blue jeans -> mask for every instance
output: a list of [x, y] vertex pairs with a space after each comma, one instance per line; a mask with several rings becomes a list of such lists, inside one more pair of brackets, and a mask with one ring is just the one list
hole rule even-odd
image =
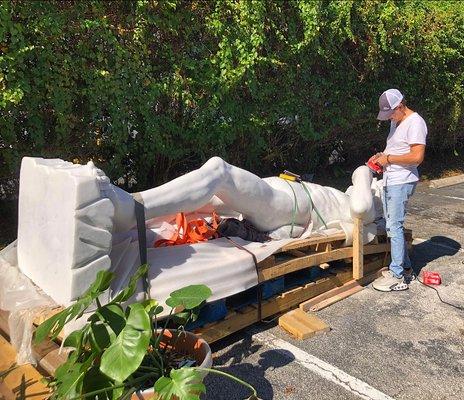
[[403, 277], [404, 269], [411, 269], [411, 263], [407, 249], [407, 245], [404, 234], [404, 222], [406, 214], [406, 209], [408, 201], [414, 192], [416, 187], [416, 182], [387, 186], [384, 187], [383, 204], [387, 235], [391, 238], [391, 262], [389, 268], [397, 278]]

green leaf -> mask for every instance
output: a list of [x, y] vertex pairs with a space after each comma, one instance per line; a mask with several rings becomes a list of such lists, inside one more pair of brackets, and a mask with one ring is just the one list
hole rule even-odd
[[155, 383], [154, 388], [157, 393], [158, 393], [160, 400], [170, 400], [173, 396], [177, 396], [179, 399], [186, 400], [200, 400], [200, 393], [204, 393], [206, 390], [204, 384], [200, 383], [201, 379], [201, 376], [198, 372], [191, 368], [182, 368], [177, 370], [173, 369], [170, 373], [170, 377], [161, 376]]
[[72, 305], [51, 317], [38, 326], [35, 335], [34, 343], [39, 343], [44, 340], [47, 335], [51, 336], [52, 340], [58, 336], [62, 330], [65, 324], [74, 319], [80, 317], [93, 301], [107, 289], [111, 281], [114, 277], [113, 273], [106, 271], [99, 271], [95, 280], [86, 292]]
[[158, 311], [158, 307], [159, 309], [160, 307], [155, 299], [149, 299], [142, 302], [141, 303], [144, 307], [148, 314], [154, 314], [155, 312], [158, 313], [162, 311], [162, 307], [161, 306], [161, 311]]
[[57, 368], [54, 375], [57, 380], [61, 380], [65, 374], [67, 374], [69, 370], [77, 361], [78, 357], [78, 353], [74, 351], [68, 355], [68, 359], [62, 364]]
[[[106, 324], [100, 322], [91, 324], [90, 334], [91, 346], [92, 350], [96, 350], [96, 353], [100, 353], [111, 344], [112, 340], [109, 332], [108, 333], [109, 328]], [[113, 333], [113, 341], [116, 336]]]
[[85, 370], [82, 370], [82, 363], [76, 363], [67, 366], [66, 370], [64, 370], [57, 377], [57, 390], [55, 394], [58, 399], [67, 399], [79, 396], [81, 394], [83, 378], [84, 380]]
[[92, 294], [96, 297], [97, 297], [109, 288], [110, 284], [114, 277], [114, 273], [108, 271], [102, 270], [97, 273], [97, 276], [95, 280], [91, 285], [86, 293]]
[[116, 303], [123, 302], [129, 299], [135, 292], [137, 285], [138, 280], [144, 275], [148, 272], [149, 264], [142, 264], [138, 269], [134, 275], [131, 278], [127, 287], [122, 290], [112, 301], [112, 303]]
[[116, 337], [124, 327], [126, 323], [125, 315], [123, 310], [121, 306], [117, 304], [109, 304], [104, 306], [97, 310], [95, 314], [93, 315], [93, 319], [98, 319], [108, 324], [113, 331]]
[[[112, 400], [121, 400], [124, 393], [124, 387], [121, 387], [113, 389], [112, 394]], [[132, 391], [131, 391], [126, 392], [131, 394], [134, 392]], [[130, 396], [127, 398], [130, 399]]]
[[85, 331], [85, 327], [81, 328], [83, 329], [73, 331], [73, 332], [68, 335], [64, 341], [64, 346], [67, 347], [72, 347], [79, 350], [82, 345], [82, 341]]
[[113, 400], [113, 389], [110, 389], [115, 383], [111, 380], [99, 370], [98, 366], [92, 366], [87, 372], [83, 380], [83, 385], [84, 393], [89, 393], [91, 392], [108, 388], [108, 391], [105, 391], [98, 394], [96, 398], [99, 400]]
[[49, 333], [59, 329], [60, 332], [64, 324], [67, 314], [65, 313], [66, 309], [61, 312], [51, 317], [42, 323], [38, 326], [35, 332], [35, 343], [40, 343], [46, 338]]
[[136, 303], [128, 306], [129, 314], [127, 321], [126, 326], [132, 326], [134, 329], [144, 331], [150, 331], [151, 328], [150, 321], [148, 314], [143, 305], [139, 303]]
[[184, 311], [172, 315], [172, 321], [179, 325], [186, 325], [188, 321], [189, 322], [194, 322], [195, 320], [196, 319], [191, 318], [192, 314], [191, 311]]
[[166, 300], [166, 304], [173, 308], [177, 307], [182, 306], [187, 310], [192, 309], [200, 305], [204, 301], [209, 298], [212, 294], [211, 290], [205, 285], [191, 285], [175, 291], [170, 294], [170, 297]]
[[[113, 400], [131, 400], [132, 398], [132, 394], [136, 392], [137, 390], [136, 388], [132, 387], [133, 388], [126, 389], [122, 388], [116, 389], [113, 391]], [[123, 391], [126, 390], [126, 392]]]
[[126, 326], [123, 329], [112, 344], [103, 354], [100, 369], [103, 373], [115, 381], [122, 382], [140, 366], [148, 347], [151, 334], [151, 329], [149, 317], [144, 308], [141, 304], [138, 303], [131, 306]]

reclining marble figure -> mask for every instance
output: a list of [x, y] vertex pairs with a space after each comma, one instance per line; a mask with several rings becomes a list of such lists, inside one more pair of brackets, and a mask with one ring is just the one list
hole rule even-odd
[[[293, 219], [294, 221], [293, 237], [299, 237], [305, 229], [317, 230], [323, 228], [325, 223], [330, 227], [342, 227], [349, 236], [354, 216], [362, 219], [365, 226], [370, 226], [381, 215], [380, 188], [367, 167], [361, 166], [354, 171], [352, 178], [353, 186], [345, 193], [333, 188], [305, 182], [314, 206], [310, 203], [308, 195], [300, 183], [286, 181], [277, 177], [261, 178], [247, 171], [229, 164], [217, 157], [211, 158], [200, 168], [160, 186], [133, 195], [111, 184], [109, 178], [91, 162], [86, 165], [73, 164], [59, 159], [46, 159], [25, 157], [22, 162], [20, 177], [18, 242], [18, 265], [21, 270], [58, 303], [66, 305], [73, 301], [87, 289], [99, 270], [112, 268], [112, 250], [136, 225], [134, 206], [134, 197], [144, 204], [147, 219], [174, 214], [181, 211], [186, 212], [215, 209], [219, 214], [234, 212], [239, 213], [261, 231], [268, 232], [274, 238], [289, 238]], [[324, 221], [316, 215], [315, 207]], [[295, 200], [298, 206], [294, 212]]]

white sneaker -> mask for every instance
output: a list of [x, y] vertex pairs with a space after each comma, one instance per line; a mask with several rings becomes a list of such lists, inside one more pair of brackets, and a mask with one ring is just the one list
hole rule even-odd
[[374, 289], [385, 292], [408, 290], [408, 285], [403, 278], [398, 278], [389, 270], [382, 272], [382, 276], [378, 278], [374, 281], [372, 285]]
[[[408, 284], [416, 279], [416, 276], [412, 268], [407, 268], [409, 269], [404, 269], [404, 275], [403, 277], [405, 282]], [[390, 275], [390, 270], [385, 270], [383, 271], [382, 272], [382, 276], [385, 277], [389, 277]]]

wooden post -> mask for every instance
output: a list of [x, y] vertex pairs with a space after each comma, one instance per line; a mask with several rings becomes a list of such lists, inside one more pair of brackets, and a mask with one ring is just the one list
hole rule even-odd
[[362, 278], [364, 274], [363, 273], [363, 221], [358, 218], [354, 218], [353, 239], [353, 279], [357, 280]]

